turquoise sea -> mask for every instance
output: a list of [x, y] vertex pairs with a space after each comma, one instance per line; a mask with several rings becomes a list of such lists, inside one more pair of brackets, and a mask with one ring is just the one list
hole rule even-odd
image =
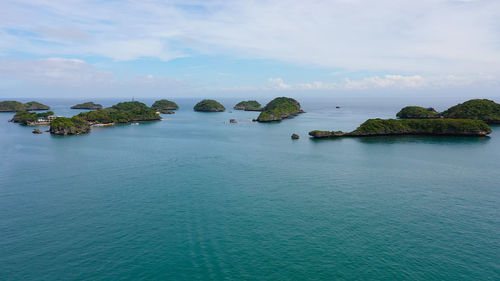
[[[279, 123], [265, 124], [251, 122], [259, 113], [238, 111], [215, 113], [194, 113], [191, 108], [199, 99], [173, 99], [182, 107], [173, 115], [164, 115], [164, 121], [93, 129], [92, 134], [67, 137], [31, 134], [32, 128], [7, 122], [13, 113], [0, 113], [0, 280], [500, 280], [500, 127], [493, 127], [493, 133], [488, 138], [458, 137], [397, 137], [353, 138], [317, 141], [309, 139], [307, 132], [314, 129], [351, 130], [370, 117], [393, 118], [398, 110], [405, 105], [433, 106], [440, 111], [466, 99], [460, 98], [413, 98], [338, 97], [334, 98], [298, 98], [307, 113]], [[84, 100], [37, 99], [47, 104], [59, 115], [71, 116], [79, 112], [68, 107]], [[219, 99], [229, 109], [241, 99]], [[113, 105], [121, 99], [96, 99], [105, 106]], [[290, 140], [292, 132], [301, 135], [299, 140]], [[229, 118], [237, 118], [238, 124], [229, 124]], [[150, 106], [154, 100], [143, 99]]]

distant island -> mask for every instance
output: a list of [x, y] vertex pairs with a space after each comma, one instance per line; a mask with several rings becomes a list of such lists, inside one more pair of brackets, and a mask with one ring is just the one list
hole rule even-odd
[[156, 101], [155, 101], [151, 107], [153, 109], [163, 114], [171, 114], [173, 113], [172, 110], [177, 110], [179, 107], [175, 102], [164, 99]]
[[225, 110], [225, 107], [217, 101], [209, 99], [204, 99], [195, 105], [193, 109], [196, 111], [207, 112], [220, 112]]
[[[395, 115], [401, 119], [369, 119], [352, 132], [314, 130], [309, 132], [310, 137], [318, 138], [356, 137], [375, 136], [408, 135], [486, 136], [492, 131], [488, 124], [500, 124], [500, 105], [491, 100], [483, 99], [474, 99], [454, 106], [441, 113], [433, 109], [416, 106], [406, 106]], [[64, 117], [56, 117], [52, 111], [40, 113], [29, 112], [35, 110], [46, 110], [50, 107], [34, 101], [25, 104], [15, 101], [6, 101], [0, 102], [0, 111], [12, 111], [17, 112], [10, 121], [28, 126], [51, 125], [50, 132], [57, 135], [78, 135], [88, 133], [92, 125], [103, 126], [136, 122], [161, 120], [160, 113], [171, 113], [171, 111], [179, 108], [175, 102], [164, 99], [157, 101], [150, 107], [138, 101], [122, 102], [106, 108], [92, 102], [78, 104], [72, 107], [80, 109], [97, 109], [93, 111], [81, 112], [77, 115], [70, 118]], [[286, 97], [278, 97], [269, 102], [263, 109], [256, 100], [242, 101], [233, 107], [238, 110], [262, 110], [255, 122], [270, 122], [283, 120], [304, 112], [299, 104], [295, 99]], [[225, 107], [217, 101], [210, 99], [204, 99], [194, 106], [194, 111], [217, 112], [224, 111]], [[236, 119], [231, 119], [229, 123], [236, 123]]]
[[395, 115], [398, 117], [404, 119], [423, 119], [434, 118], [438, 118], [441, 116], [440, 115], [435, 109], [431, 108], [427, 108], [416, 106], [407, 106], [402, 109]]
[[51, 108], [48, 106], [35, 101], [32, 101], [24, 104], [20, 102], [16, 101], [3, 101], [1, 102], [0, 103], [0, 112], [9, 112], [30, 111], [37, 111], [48, 110]]
[[494, 101], [486, 99], [473, 99], [460, 104], [456, 105], [450, 108], [442, 113], [443, 117], [448, 118], [460, 118], [478, 120], [482, 120], [489, 124], [500, 124], [500, 104], [494, 102]]
[[314, 138], [327, 138], [350, 137], [384, 136], [397, 135], [422, 135], [445, 136], [485, 136], [491, 133], [491, 128], [484, 122], [480, 120], [456, 119], [404, 119], [400, 120], [396, 119], [369, 119], [359, 126], [356, 130], [347, 133], [340, 131], [323, 131], [315, 130], [308, 133]]
[[260, 114], [257, 119], [258, 122], [267, 122], [280, 121], [284, 119], [289, 118], [301, 113], [304, 113], [300, 105], [295, 99], [286, 97], [279, 97], [274, 99], [265, 106]]
[[248, 101], [242, 101], [235, 105], [234, 108], [235, 110], [254, 111], [261, 111], [262, 109], [261, 104], [258, 102], [254, 100], [250, 100]]
[[80, 135], [89, 133], [91, 129], [90, 124], [88, 121], [78, 116], [75, 116], [70, 118], [66, 117], [58, 117], [54, 119], [51, 123], [50, 129], [50, 133], [56, 135]]
[[101, 109], [104, 107], [100, 104], [96, 104], [93, 102], [86, 102], [84, 103], [75, 105], [70, 108], [73, 109]]

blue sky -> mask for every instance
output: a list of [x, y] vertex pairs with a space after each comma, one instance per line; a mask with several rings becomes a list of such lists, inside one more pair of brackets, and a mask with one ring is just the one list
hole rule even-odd
[[251, 1], [221, 1], [215, 0], [159, 1], [7, 0], [0, 3], [0, 97], [94, 97], [137, 96], [152, 97], [165, 96], [216, 96], [281, 95], [323, 95], [383, 91], [389, 93], [444, 93], [470, 91], [487, 96], [498, 95], [500, 86], [500, 0], [383, 0], [375, 1], [363, 0], [297, 1], [279, 0]]

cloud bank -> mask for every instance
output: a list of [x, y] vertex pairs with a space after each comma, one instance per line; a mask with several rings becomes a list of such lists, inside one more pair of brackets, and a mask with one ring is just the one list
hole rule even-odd
[[[270, 59], [301, 66], [340, 70], [350, 72], [383, 73], [354, 79], [350, 77], [340, 81], [323, 81], [288, 84], [278, 78], [270, 78], [267, 88], [280, 89], [321, 89], [339, 87], [358, 89], [373, 87], [440, 87], [447, 84], [461, 85], [481, 81], [499, 80], [500, 74], [500, 1], [494, 0], [380, 0], [376, 1], [348, 0], [313, 1], [273, 0], [262, 1], [254, 0], [228, 1], [215, 0], [161, 1], [157, 0], [139, 1], [29, 0], [8, 0], [0, 3], [0, 57], [4, 68], [7, 60], [17, 56], [46, 57], [41, 60], [24, 59], [24, 63], [34, 63], [32, 70], [28, 71], [25, 78], [31, 80], [38, 78], [52, 81], [58, 76], [67, 81], [111, 80], [110, 75], [84, 62], [93, 57], [100, 57], [120, 61], [131, 61], [146, 57], [167, 62], [171, 59], [204, 55], [233, 57], [237, 59]], [[41, 74], [44, 64], [50, 64], [56, 70]], [[61, 62], [60, 57], [79, 59], [64, 61], [63, 65], [56, 66]], [[19, 63], [11, 62], [14, 68], [20, 68]], [[83, 74], [70, 75], [77, 71]]]
[[2, 52], [17, 50], [45, 55], [97, 55], [120, 60], [131, 60], [146, 56], [167, 60], [196, 53], [211, 53], [230, 52], [236, 56], [269, 58], [298, 63], [352, 69], [424, 72], [446, 71], [451, 72], [483, 72], [497, 68], [500, 62], [500, 2], [495, 0], [460, 1], [454, 0], [430, 0], [412, 1], [390, 0], [368, 1], [355, 0], [307, 1], [273, 0], [267, 1], [130, 1], [51, 1], [18, 0], [3, 2], [0, 22], [2, 29]]

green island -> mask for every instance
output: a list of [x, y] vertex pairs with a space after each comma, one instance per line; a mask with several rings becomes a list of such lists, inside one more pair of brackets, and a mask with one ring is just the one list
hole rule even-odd
[[32, 101], [24, 104], [20, 102], [16, 101], [4, 101], [0, 102], [0, 112], [10, 112], [29, 111], [48, 110], [51, 108], [48, 106], [35, 101]]
[[54, 119], [51, 123], [50, 128], [50, 133], [56, 135], [78, 135], [85, 134], [89, 133], [91, 129], [90, 124], [88, 121], [78, 116], [75, 116], [70, 118], [66, 117], [58, 117]]
[[143, 121], [152, 121], [161, 120], [161, 118], [157, 112], [143, 103], [136, 101], [130, 102], [122, 102], [112, 106], [112, 107], [85, 112], [82, 112], [77, 115], [70, 118], [66, 117], [56, 117], [50, 124], [50, 133], [57, 135], [76, 135], [85, 134], [90, 132], [91, 125], [101, 126], [105, 126]]
[[172, 110], [177, 110], [179, 107], [175, 102], [164, 99], [156, 101], [155, 101], [151, 107], [153, 109], [163, 114], [171, 114], [173, 113]]
[[442, 115], [446, 118], [457, 118], [466, 119], [481, 120], [489, 124], [500, 124], [500, 104], [494, 102], [494, 101], [486, 99], [473, 99], [454, 106], [443, 112]]
[[193, 111], [210, 112], [220, 112], [225, 110], [225, 107], [217, 101], [209, 99], [204, 99], [195, 105], [193, 109], [195, 110]]
[[423, 119], [434, 118], [438, 118], [441, 116], [440, 115], [437, 111], [432, 108], [427, 108], [416, 106], [407, 106], [402, 109], [395, 115], [399, 118], [406, 119]]
[[234, 108], [235, 110], [254, 111], [261, 111], [262, 109], [261, 104], [258, 102], [254, 100], [250, 100], [248, 101], [242, 101], [235, 105]]
[[149, 121], [162, 120], [158, 113], [143, 103], [136, 101], [131, 102], [122, 102], [112, 106], [108, 108], [92, 111], [86, 112], [82, 112], [77, 115], [83, 119], [86, 120], [92, 124], [111, 124], [128, 123], [140, 121]]
[[274, 99], [265, 106], [260, 114], [257, 119], [258, 122], [267, 122], [280, 121], [287, 118], [290, 118], [304, 112], [301, 108], [300, 104], [296, 100], [292, 98], [284, 97], [279, 97]]
[[333, 131], [323, 131], [315, 130], [308, 133], [314, 138], [360, 137], [373, 136], [408, 135], [420, 135], [443, 136], [485, 136], [491, 133], [491, 128], [484, 122], [480, 120], [458, 119], [369, 119], [362, 124], [355, 130], [351, 132]]
[[18, 111], [10, 121], [24, 125], [49, 125], [51, 120], [54, 116], [54, 112], [50, 111], [39, 113], [24, 111]]
[[100, 104], [96, 104], [93, 102], [86, 102], [84, 103], [78, 104], [71, 107], [71, 109], [101, 109], [104, 107]]

